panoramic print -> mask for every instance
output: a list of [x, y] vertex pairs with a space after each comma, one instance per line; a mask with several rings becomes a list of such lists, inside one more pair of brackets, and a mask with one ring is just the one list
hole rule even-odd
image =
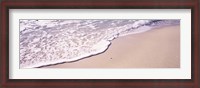
[[180, 19], [22, 19], [18, 21], [20, 26], [19, 35], [19, 56], [19, 63], [20, 69], [27, 68], [43, 68], [47, 69], [52, 68], [180, 68]]

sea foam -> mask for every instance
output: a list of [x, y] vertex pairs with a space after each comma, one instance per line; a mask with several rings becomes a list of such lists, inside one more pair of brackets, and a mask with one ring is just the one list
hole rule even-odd
[[19, 59], [20, 68], [31, 68], [38, 67], [55, 64], [66, 62], [72, 62], [77, 61], [84, 58], [102, 53], [108, 49], [111, 44], [111, 41], [119, 37], [128, 35], [133, 34], [140, 33], [154, 29], [158, 27], [173, 25], [179, 25], [181, 20], [138, 20], [116, 19], [105, 19], [89, 20], [85, 19], [77, 20], [68, 20], [62, 19], [64, 20], [20, 20], [20, 47], [20, 61]]

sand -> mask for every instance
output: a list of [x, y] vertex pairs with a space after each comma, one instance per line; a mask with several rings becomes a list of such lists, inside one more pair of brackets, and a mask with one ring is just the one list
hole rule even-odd
[[112, 45], [108, 48], [108, 50], [101, 54], [87, 58], [74, 62], [68, 63], [64, 63], [50, 66], [42, 67], [44, 68], [179, 68], [180, 66], [180, 27], [178, 26], [168, 26], [170, 27], [165, 27], [152, 30], [142, 33], [129, 35], [122, 37], [116, 39], [112, 41]]

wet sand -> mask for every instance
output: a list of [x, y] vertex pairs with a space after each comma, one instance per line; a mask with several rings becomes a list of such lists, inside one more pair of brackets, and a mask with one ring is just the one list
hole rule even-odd
[[169, 27], [165, 27], [152, 30], [147, 32], [136, 34], [134, 34], [118, 38], [112, 41], [112, 43], [108, 50], [101, 54], [80, 60], [75, 62], [59, 64], [50, 66], [42, 67], [45, 68], [179, 68], [180, 66], [180, 27], [178, 26], [171, 26]]

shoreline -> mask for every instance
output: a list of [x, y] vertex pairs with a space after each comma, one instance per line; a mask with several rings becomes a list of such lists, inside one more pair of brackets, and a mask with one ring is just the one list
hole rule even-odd
[[[169, 27], [157, 28], [153, 29], [149, 31], [143, 33], [133, 34], [125, 36], [118, 37], [118, 38], [111, 41], [112, 44], [103, 52], [102, 53], [83, 58], [77, 61], [69, 62], [62, 62], [62, 64], [57, 64], [53, 65], [43, 66], [40, 68], [149, 68], [160, 68], [164, 67], [171, 68], [176, 68], [180, 67], [180, 28], [179, 26], [167, 26]], [[172, 63], [174, 61], [169, 58], [171, 61], [162, 58], [161, 61], [160, 59], [154, 57], [158, 57], [157, 54], [153, 53], [151, 57], [150, 53], [154, 50], [156, 50], [156, 46], [162, 50], [162, 48], [163, 47], [157, 46], [160, 44], [154, 45], [156, 41], [161, 41], [162, 45], [162, 44], [167, 43], [167, 47], [173, 47], [174, 44], [168, 45], [171, 40], [175, 39], [169, 36], [175, 29], [177, 29], [173, 36], [179, 36], [176, 40], [179, 40], [177, 41], [172, 41], [176, 43], [176, 47], [177, 49], [175, 53], [176, 53], [176, 59], [174, 63]], [[160, 33], [164, 33], [161, 31], [167, 32], [163, 37], [168, 37], [164, 40], [168, 39], [168, 42], [167, 42], [162, 41], [164, 39], [159, 39], [153, 40], [151, 40], [156, 38], [155, 34], [156, 35], [160, 35]], [[162, 55], [164, 55], [170, 52], [175, 48], [171, 48], [171, 50], [168, 50], [165, 46], [162, 51], [166, 53], [160, 53]], [[145, 59], [145, 54], [147, 54], [148, 58], [152, 57], [149, 59]], [[143, 48], [146, 53], [142, 53]], [[168, 62], [167, 63], [161, 62], [163, 61], [167, 61]], [[168, 56], [163, 56], [166, 57], [170, 57], [170, 55], [166, 55]], [[143, 43], [148, 43], [149, 41], [149, 45]], [[166, 48], [169, 52], [165, 51]], [[147, 49], [152, 49], [152, 50], [145, 50]], [[126, 53], [123, 53], [127, 51], [130, 51]], [[150, 51], [150, 52], [146, 52], [146, 51]], [[159, 53], [158, 51], [157, 51], [158, 55]], [[129, 55], [133, 54], [133, 56]], [[166, 34], [170, 34], [168, 35], [167, 36]], [[147, 47], [150, 46], [151, 44], [151, 47]], [[172, 64], [168, 63], [169, 62], [172, 62], [170, 63]], [[160, 55], [159, 58], [161, 57]], [[158, 62], [156, 63], [153, 62]]]
[[65, 63], [71, 63], [76, 62], [80, 60], [88, 58], [94, 56], [101, 54], [107, 51], [109, 48], [111, 44], [111, 42], [110, 41], [106, 41], [107, 43], [107, 48], [102, 48], [104, 49], [99, 50], [99, 52], [85, 54], [81, 56], [66, 60], [65, 59], [63, 60], [59, 60], [56, 62], [48, 62], [48, 65], [47, 62], [45, 64], [47, 65], [41, 64], [33, 65], [28, 67], [24, 67], [25, 69], [28, 68], [41, 68], [49, 66], [62, 64]]
[[[55, 62], [45, 62], [45, 64], [41, 63], [35, 65], [24, 67], [22, 68], [40, 68], [48, 66], [57, 65], [65, 63], [71, 63], [76, 62], [83, 59], [98, 55], [103, 53], [106, 52], [106, 49], [107, 51], [114, 40], [119, 38], [122, 37], [135, 34], [138, 34], [149, 31], [153, 29], [160, 28], [158, 27], [153, 28], [146, 26], [139, 28], [136, 30], [141, 30], [143, 31], [129, 33], [120, 35], [116, 36], [118, 37], [114, 37], [111, 39], [105, 40], [101, 40], [105, 42], [103, 43], [107, 43], [106, 46], [107, 44], [106, 48], [100, 48], [102, 49], [98, 51], [100, 52], [96, 52], [85, 54], [81, 56], [76, 57], [71, 59], [67, 59], [66, 61], [66, 59], [54, 61]], [[165, 27], [164, 25], [163, 27]]]
[[[49, 66], [57, 65], [65, 63], [71, 63], [79, 61], [85, 59], [98, 55], [103, 53], [107, 51], [109, 48], [111, 44], [111, 41], [108, 45], [108, 48], [105, 49], [100, 52], [92, 54], [90, 53], [91, 54], [86, 54], [75, 58], [74, 60], [74, 58], [67, 61], [65, 59], [62, 63], [62, 61], [58, 61], [58, 63], [45, 65], [36, 67], [34, 68], [41, 68]], [[77, 58], [78, 58], [78, 59], [77, 60]], [[60, 62], [60, 63], [59, 64], [59, 62]]]

